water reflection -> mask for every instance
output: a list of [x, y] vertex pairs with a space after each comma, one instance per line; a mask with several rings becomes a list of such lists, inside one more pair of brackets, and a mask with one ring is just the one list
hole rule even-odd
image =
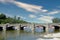
[[24, 27], [24, 31], [29, 32], [31, 32], [31, 28], [29, 27]]
[[[47, 34], [44, 32], [42, 33], [38, 32], [40, 33], [34, 32], [35, 33], [23, 31], [22, 30], [20, 31], [14, 30], [16, 31], [0, 31], [0, 40], [41, 40], [39, 39], [48, 40], [46, 39], [51, 40], [47, 38], [42, 37]], [[53, 39], [52, 37], [51, 39]]]

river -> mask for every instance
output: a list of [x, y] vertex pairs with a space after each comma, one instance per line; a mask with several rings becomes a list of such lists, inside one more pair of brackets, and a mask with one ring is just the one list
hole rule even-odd
[[44, 38], [44, 35], [48, 34], [43, 32], [44, 33], [38, 33], [40, 32], [36, 33], [38, 32], [32, 32], [20, 31], [14, 30], [16, 31], [0, 31], [0, 40], [51, 40], [56, 39], [57, 40], [57, 38]]

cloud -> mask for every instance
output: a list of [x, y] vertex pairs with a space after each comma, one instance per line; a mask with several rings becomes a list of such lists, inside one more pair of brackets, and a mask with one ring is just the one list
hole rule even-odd
[[27, 19], [25, 17], [18, 15], [16, 16], [19, 17], [22, 19]]
[[28, 16], [31, 18], [36, 18], [36, 16], [31, 14]]
[[55, 17], [49, 16], [40, 16], [42, 17], [38, 18], [38, 20], [41, 20], [47, 23], [52, 23], [52, 19]]
[[19, 16], [23, 19], [27, 19], [25, 17], [21, 16]]
[[58, 10], [54, 11], [52, 11], [47, 14], [53, 15], [54, 14], [58, 14], [60, 11]]
[[47, 12], [47, 10], [41, 9], [44, 7], [41, 6], [33, 5], [25, 3], [15, 1], [14, 4], [15, 4], [19, 7], [23, 8], [24, 9], [27, 11], [33, 12], [37, 13], [35, 12]]
[[25, 3], [19, 2], [15, 0], [0, 0], [0, 2], [10, 2], [21, 8], [25, 9], [27, 11], [36, 13], [41, 12], [47, 12], [47, 10], [45, 9], [41, 9], [44, 7], [35, 5]]
[[0, 2], [4, 3], [9, 2], [14, 2], [16, 0], [0, 0]]
[[40, 10], [43, 12], [47, 12], [49, 10]]
[[[33, 5], [32, 4], [22, 3], [22, 2], [19, 2], [15, 0], [0, 0], [0, 2], [5, 3], [5, 2], [9, 2], [15, 4], [17, 7], [19, 7], [25, 10], [30, 12], [34, 12], [34, 13], [45, 13], [45, 12], [48, 12], [48, 13], [45, 14], [49, 14], [50, 15], [56, 14], [60, 12], [56, 10], [56, 11], [51, 11], [51, 12], [48, 12], [48, 10], [45, 9], [43, 9], [43, 6]], [[37, 18], [38, 20], [42, 20], [43, 22], [52, 23], [52, 20], [54, 17], [51, 16], [44, 16], [44, 15], [41, 15], [39, 18]], [[29, 14], [29, 16], [30, 18], [36, 18], [37, 16], [32, 14]], [[18, 16], [21, 17], [22, 19], [26, 19], [25, 17], [22, 16]], [[39, 16], [39, 15], [38, 15]]]

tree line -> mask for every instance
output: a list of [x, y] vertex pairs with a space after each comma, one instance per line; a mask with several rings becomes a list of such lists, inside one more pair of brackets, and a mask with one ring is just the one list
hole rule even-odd
[[[12, 17], [6, 17], [8, 16], [2, 13], [0, 15], [0, 24], [4, 24], [9, 23], [11, 24], [14, 23], [12, 24], [17, 23], [28, 23], [28, 22], [23, 20], [19, 17], [16, 18], [16, 16]], [[55, 23], [60, 23], [60, 18], [56, 18], [52, 19], [52, 22]]]
[[60, 23], [60, 18], [55, 18], [51, 20], [54, 22], [52, 23]]
[[12, 17], [6, 17], [8, 16], [2, 13], [0, 15], [0, 24], [4, 24], [8, 23], [12, 24], [13, 23], [29, 23], [25, 21], [19, 17], [16, 18], [16, 16]]

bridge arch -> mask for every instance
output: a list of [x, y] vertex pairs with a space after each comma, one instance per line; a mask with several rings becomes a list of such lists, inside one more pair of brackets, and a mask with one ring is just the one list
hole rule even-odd
[[42, 25], [38, 24], [40, 25], [35, 25], [34, 29], [36, 29], [34, 31], [38, 30], [40, 32], [45, 32], [46, 31], [46, 27], [43, 25]]
[[6, 26], [6, 30], [15, 30], [14, 27], [15, 26]]
[[54, 25], [55, 31], [59, 31], [60, 27], [60, 26]]
[[4, 28], [0, 26], [0, 31], [4, 30], [2, 29]]

